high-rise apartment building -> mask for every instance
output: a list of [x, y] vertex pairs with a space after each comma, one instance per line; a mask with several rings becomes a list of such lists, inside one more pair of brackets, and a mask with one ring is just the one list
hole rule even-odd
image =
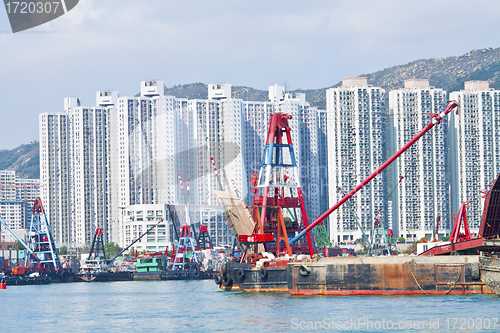
[[[244, 110], [243, 114], [244, 120], [244, 127], [245, 135], [243, 139], [244, 160], [247, 185], [250, 182], [252, 174], [258, 174], [262, 163], [262, 157], [266, 141], [267, 134], [269, 129], [269, 120], [271, 115], [274, 111], [275, 102], [265, 101], [244, 101]], [[250, 206], [253, 201], [253, 194], [251, 191], [247, 191], [246, 196], [242, 197]]]
[[487, 81], [467, 81], [463, 90], [451, 93], [449, 99], [459, 101], [459, 108], [458, 115], [454, 114], [450, 118], [450, 150], [451, 178], [451, 189], [452, 211], [457, 212], [462, 203], [469, 200], [467, 215], [467, 221], [472, 233], [478, 233], [485, 201], [481, 198], [481, 191], [485, 189], [489, 190], [489, 185], [498, 175], [500, 171], [500, 91], [491, 89]]
[[[41, 171], [44, 187], [43, 199], [51, 215], [58, 244], [77, 246], [90, 242], [96, 228], [104, 228], [106, 241], [113, 241], [122, 246], [126, 245], [125, 233], [131, 222], [121, 216], [124, 211], [156, 211], [155, 205], [173, 204], [181, 205], [186, 203], [184, 192], [179, 183], [178, 173], [186, 186], [189, 178], [190, 204], [200, 207], [193, 223], [206, 223], [212, 236], [218, 243], [231, 244], [233, 236], [223, 220], [218, 201], [211, 190], [219, 188], [219, 180], [224, 190], [237, 190], [244, 199], [251, 174], [259, 170], [270, 116], [275, 110], [293, 115], [290, 122], [297, 161], [305, 170], [300, 175], [308, 213], [313, 218], [320, 213], [321, 197], [318, 193], [319, 155], [318, 140], [319, 118], [318, 111], [306, 102], [304, 93], [294, 96], [285, 93], [282, 87], [276, 86], [270, 102], [249, 102], [231, 97], [231, 84], [218, 84], [208, 85], [208, 99], [188, 99], [165, 95], [164, 81], [142, 81], [139, 96], [120, 97], [116, 91], [99, 91], [96, 95], [96, 106], [83, 108], [77, 98], [65, 98], [65, 114], [44, 114], [40, 116]], [[220, 174], [220, 178], [213, 172], [212, 157]]]
[[[327, 107], [328, 159], [328, 177], [330, 206], [334, 205], [343, 196], [342, 192], [347, 193], [352, 190], [385, 161], [384, 156], [385, 147], [383, 119], [385, 107], [385, 89], [366, 84], [368, 79], [361, 77], [343, 79], [341, 87], [328, 89], [326, 93]], [[361, 238], [362, 234], [356, 222], [356, 218], [367, 234], [371, 233], [375, 219], [380, 213], [384, 214], [386, 177], [384, 172], [375, 178], [335, 212], [330, 215], [330, 237], [333, 242], [349, 242]], [[387, 218], [382, 218], [386, 225]]]
[[109, 179], [110, 173], [109, 116], [118, 95], [118, 92], [97, 92], [97, 107], [82, 107], [78, 98], [65, 98], [64, 103], [65, 114], [53, 114], [45, 113], [40, 115], [40, 170], [42, 187], [41, 196], [57, 245], [65, 244], [72, 247], [78, 247], [91, 242], [96, 228], [102, 228], [109, 240], [112, 229], [110, 222], [110, 196]]
[[0, 170], [0, 201], [12, 201], [16, 200], [16, 178], [14, 170]]
[[[184, 182], [190, 177], [190, 187], [192, 196], [190, 199], [192, 203], [197, 204], [217, 205], [218, 201], [212, 193], [210, 189], [219, 189], [217, 178], [213, 171], [211, 158], [213, 158], [215, 163], [219, 170], [223, 171], [224, 164], [222, 152], [226, 146], [224, 143], [224, 137], [219, 134], [224, 131], [223, 124], [223, 116], [221, 110], [221, 100], [211, 99], [206, 100], [198, 99], [194, 99], [187, 102], [188, 121], [181, 124], [189, 130], [189, 137], [185, 140], [181, 151], [179, 169]], [[220, 180], [224, 190], [226, 190], [226, 180], [222, 172]], [[185, 204], [185, 199], [180, 201]]]
[[[29, 228], [32, 214], [31, 210], [34, 200], [39, 197], [40, 179], [21, 179], [17, 177], [14, 170], [0, 170], [0, 218], [7, 226], [13, 230], [19, 230]], [[0, 226], [1, 233], [0, 236], [0, 241], [15, 241], [15, 237], [5, 230]]]
[[108, 156], [108, 112], [106, 108], [80, 106], [72, 109], [68, 112], [69, 158], [70, 206], [71, 206], [70, 221], [72, 221], [72, 242], [79, 247], [91, 242], [96, 229], [100, 227], [109, 238], [108, 211]]
[[[326, 110], [318, 110], [318, 151], [319, 161], [318, 159], [319, 167], [319, 187], [316, 195], [320, 198], [319, 209], [320, 214], [322, 214], [328, 210], [330, 205], [328, 194], [329, 196], [328, 183], [328, 150], [327, 127], [327, 114]], [[329, 227], [329, 218], [325, 219], [325, 221]]]
[[[429, 132], [424, 135], [391, 165], [392, 193], [392, 207], [394, 235], [398, 237], [402, 236], [410, 241], [419, 240], [424, 237], [429, 240], [434, 237], [435, 223], [440, 219], [439, 234], [443, 236], [448, 232], [451, 224], [449, 194], [450, 196], [449, 173], [447, 165], [448, 152], [447, 145], [447, 123], [436, 126]], [[434, 113], [441, 113], [447, 106], [447, 95], [445, 91], [429, 86], [429, 80], [406, 80], [404, 88], [389, 92], [389, 119], [392, 126], [391, 130], [391, 151], [396, 152], [417, 135], [430, 121], [429, 114]]]
[[[59, 245], [65, 244], [69, 245], [73, 241], [72, 234], [72, 226], [70, 222], [71, 209], [70, 200], [69, 166], [68, 125], [68, 117], [67, 113], [57, 113], [53, 114], [45, 113], [39, 114], [40, 174], [40, 182], [41, 186], [40, 195], [46, 215], [49, 221], [55, 242]], [[77, 98], [65, 98], [65, 109], [79, 106], [80, 102]]]

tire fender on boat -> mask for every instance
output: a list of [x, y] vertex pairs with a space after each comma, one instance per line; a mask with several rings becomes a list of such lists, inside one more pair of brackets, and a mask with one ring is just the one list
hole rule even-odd
[[195, 273], [194, 271], [194, 275], [196, 278], [200, 277], [200, 273], [201, 272], [197, 271]]
[[222, 271], [222, 276], [226, 276], [227, 274], [228, 268], [227, 264], [225, 264], [222, 266], [221, 273]]
[[[216, 274], [214, 279], [216, 284], [219, 285], [221, 284], [222, 280], [221, 276], [218, 274]], [[208, 276], [208, 273], [207, 274]]]
[[304, 276], [308, 276], [310, 273], [310, 269], [308, 268], [304, 265], [300, 265], [299, 267], [299, 271], [300, 275]]
[[233, 285], [233, 280], [227, 275], [222, 278], [222, 283], [224, 286], [228, 286], [228, 287]]
[[266, 278], [268, 273], [266, 268], [264, 267], [263, 267], [259, 270], [259, 274], [262, 279]]
[[174, 272], [173, 275], [175, 278], [179, 277], [179, 273], [178, 272]]
[[243, 280], [245, 276], [245, 273], [243, 269], [242, 268], [238, 268], [237, 271], [237, 275], [240, 280]]

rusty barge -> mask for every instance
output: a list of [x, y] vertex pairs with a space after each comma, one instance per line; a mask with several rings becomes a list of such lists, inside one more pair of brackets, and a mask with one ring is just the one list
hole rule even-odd
[[500, 258], [496, 255], [491, 256], [484, 256], [479, 259], [479, 267], [481, 275], [481, 280], [498, 295], [500, 296]]
[[[246, 245], [246, 261], [227, 263], [217, 280], [226, 287], [235, 283], [243, 290], [253, 292], [289, 292], [294, 296], [321, 295], [341, 296], [354, 295], [407, 295], [492, 294], [493, 290], [482, 281], [479, 262], [479, 251], [492, 245], [482, 242], [482, 247], [467, 246], [466, 253], [459, 245], [460, 226], [461, 218], [457, 218], [455, 232], [457, 236], [452, 241], [451, 252], [442, 251], [433, 256], [344, 257], [321, 258], [309, 251], [310, 255], [298, 256], [291, 253], [295, 243], [304, 236], [308, 236], [307, 244], [311, 244], [308, 232], [343, 204], [435, 125], [441, 123], [444, 117], [459, 105], [453, 100], [441, 114], [431, 114], [432, 121], [418, 134], [379, 168], [353, 190], [310, 225], [307, 220], [307, 214], [302, 210], [301, 230], [287, 230], [283, 224], [282, 208], [286, 207], [287, 201], [276, 188], [284, 182], [280, 177], [272, 178], [274, 183], [269, 181], [269, 174], [279, 175], [277, 171], [269, 172], [281, 166], [282, 162], [270, 163], [273, 156], [272, 140], [268, 138], [269, 150], [266, 146], [262, 168], [267, 170], [266, 176], [253, 177], [251, 184], [256, 192], [252, 213], [242, 208], [242, 203], [229, 195], [218, 195], [229, 214], [228, 221], [232, 224], [246, 226], [245, 232], [238, 232], [240, 244]], [[278, 246], [276, 254], [281, 257], [265, 259], [264, 255], [274, 240]], [[285, 261], [279, 249], [280, 242], [284, 243], [288, 255]], [[288, 241], [288, 231], [298, 232], [292, 240]], [[263, 197], [257, 197], [257, 189], [264, 189]], [[275, 137], [280, 138], [282, 134], [278, 125]], [[289, 127], [285, 124], [285, 132], [289, 134]], [[269, 133], [273, 133], [275, 127], [271, 125]], [[285, 146], [280, 142], [276, 142], [279, 148]], [[466, 226], [465, 213], [463, 215], [464, 228]], [[264, 177], [265, 184], [258, 183]]]
[[394, 256], [390, 257], [339, 257], [323, 258], [316, 262], [289, 263], [287, 273], [287, 287], [292, 296], [324, 295], [333, 296], [364, 295], [435, 295], [458, 294], [492, 294], [493, 292], [485, 283], [480, 280], [479, 261], [479, 256]]
[[[290, 290], [293, 294], [301, 294], [301, 289], [292, 282], [302, 283], [301, 279], [305, 279], [308, 285], [321, 283], [318, 279], [330, 273], [331, 267], [324, 263], [330, 259], [322, 259], [316, 273], [316, 259], [309, 232], [315, 226], [322, 223], [325, 218], [339, 207], [375, 177], [436, 124], [441, 123], [443, 118], [459, 105], [452, 101], [441, 114], [431, 114], [432, 121], [416, 136], [353, 190], [310, 225], [304, 205], [293, 149], [288, 121], [290, 115], [278, 113], [272, 115], [259, 176], [253, 175], [250, 185], [254, 187], [252, 191], [255, 195], [251, 213], [241, 200], [228, 193], [213, 191], [220, 200], [229, 223], [240, 244], [246, 247], [241, 261], [227, 264], [216, 279], [222, 285], [229, 287], [235, 282], [242, 290], [259, 292], [272, 291], [276, 292]], [[274, 257], [264, 262], [263, 253], [272, 252], [281, 259], [285, 253], [289, 259], [285, 261], [273, 260]], [[308, 258], [297, 261], [297, 246], [308, 247], [301, 254], [308, 253]], [[297, 242], [302, 236], [306, 236], [307, 242]], [[371, 265], [365, 266], [366, 271], [371, 272]], [[276, 251], [268, 251], [275, 243]], [[285, 222], [284, 213], [287, 213], [288, 226]], [[296, 236], [289, 242], [289, 234]], [[363, 286], [357, 287], [351, 284], [354, 289], [364, 288]], [[403, 271], [403, 269], [393, 268], [394, 271]], [[325, 290], [326, 286], [318, 288]], [[304, 291], [311, 294], [316, 292]], [[291, 287], [297, 292], [292, 292]], [[361, 286], [363, 280], [359, 280]]]

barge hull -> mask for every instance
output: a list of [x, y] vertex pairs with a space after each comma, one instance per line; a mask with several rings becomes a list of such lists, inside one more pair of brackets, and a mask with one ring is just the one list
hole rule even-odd
[[496, 294], [500, 296], [500, 261], [497, 255], [490, 257], [482, 257], [479, 259], [480, 265], [481, 280], [489, 286]]
[[294, 296], [326, 295], [333, 296], [364, 295], [418, 295], [471, 294], [492, 294], [493, 292], [488, 286], [479, 279], [479, 273], [478, 256], [450, 256], [428, 257], [370, 257], [348, 258], [344, 257], [324, 258], [316, 262], [300, 263], [290, 263], [288, 266], [287, 283], [290, 294]]
[[[222, 269], [222, 280], [226, 279], [232, 285], [233, 282], [246, 292], [288, 292], [287, 281], [287, 266], [271, 267], [254, 267], [250, 264], [230, 262]], [[221, 283], [229, 288], [229, 284]]]
[[121, 271], [117, 272], [103, 272], [81, 273], [76, 276], [82, 280], [80, 281], [89, 282], [101, 282], [124, 281], [133, 281], [133, 273], [125, 271]]

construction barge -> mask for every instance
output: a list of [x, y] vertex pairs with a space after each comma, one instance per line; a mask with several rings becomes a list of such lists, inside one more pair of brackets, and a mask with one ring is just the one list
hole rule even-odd
[[290, 293], [295, 296], [318, 295], [344, 296], [349, 295], [410, 295], [421, 294], [432, 295], [455, 294], [500, 294], [500, 260], [496, 254], [500, 248], [500, 211], [498, 207], [500, 200], [500, 174], [485, 194], [485, 203], [478, 236], [472, 237], [468, 227], [466, 214], [468, 201], [462, 204], [451, 232], [449, 242], [438, 242], [425, 244], [424, 251], [417, 256], [361, 257], [335, 257], [298, 263], [288, 263], [287, 268], [287, 286]]
[[53, 239], [51, 230], [40, 197], [33, 201], [31, 221], [28, 230], [27, 239], [22, 239], [5, 223], [0, 218], [0, 224], [15, 237], [20, 244], [26, 249], [26, 254], [23, 262], [18, 262], [17, 266], [11, 267], [5, 263], [0, 263], [0, 283], [7, 285], [29, 285], [71, 282], [75, 280], [75, 275], [70, 268], [66, 268], [61, 265], [58, 252]]
[[[212, 243], [206, 226], [200, 224], [196, 241], [195, 227], [190, 224], [189, 203], [189, 177], [186, 186], [187, 191], [184, 191], [184, 184], [181, 179], [181, 175], [178, 174], [179, 180], [186, 199], [186, 225], [181, 226], [178, 218], [168, 206], [169, 211], [173, 224], [174, 231], [178, 241], [177, 246], [174, 246], [171, 257], [168, 256], [168, 251], [166, 248], [164, 253], [160, 255], [149, 255], [143, 258], [137, 260], [136, 267], [137, 271], [132, 278], [136, 281], [163, 280], [194, 280], [213, 279], [218, 272], [204, 269], [202, 263], [203, 250], [208, 250], [212, 249]], [[179, 232], [177, 226], [181, 227]]]
[[[288, 292], [293, 296], [324, 295], [340, 296], [349, 295], [401, 295], [492, 294], [493, 290], [482, 281], [479, 260], [479, 252], [500, 245], [499, 241], [491, 241], [498, 233], [489, 235], [490, 241], [472, 241], [457, 238], [460, 233], [460, 218], [455, 221], [455, 238], [451, 240], [450, 251], [441, 250], [434, 256], [341, 257], [321, 258], [310, 251], [309, 256], [300, 258], [290, 251], [301, 237], [306, 236], [310, 246], [309, 231], [317, 225], [321, 225], [326, 217], [337, 209], [375, 177], [435, 125], [441, 123], [446, 115], [458, 107], [458, 103], [453, 100], [442, 114], [431, 114], [432, 121], [418, 134], [373, 173], [326, 212], [310, 225], [305, 210], [301, 211], [300, 230], [287, 230], [281, 222], [288, 202], [283, 196], [284, 191], [279, 186], [284, 184], [280, 168], [286, 164], [276, 156], [283, 156], [279, 148], [287, 147], [292, 154], [293, 162], [293, 150], [289, 137], [286, 145], [280, 136], [289, 134], [289, 128], [285, 120], [281, 122], [285, 125], [277, 126], [272, 117], [261, 169], [261, 174], [252, 178], [251, 184], [256, 194], [251, 214], [241, 206], [245, 204], [230, 194], [214, 191], [221, 201], [234, 233], [239, 236], [239, 240], [246, 248], [243, 261], [226, 264], [216, 279], [218, 285], [229, 287], [234, 283], [244, 290], [251, 292]], [[273, 242], [277, 244], [276, 259], [264, 259], [262, 255], [266, 250], [266, 245]], [[282, 243], [288, 252], [285, 258], [278, 248]], [[298, 232], [289, 242], [287, 231]], [[462, 246], [461, 241], [482, 246]], [[264, 190], [263, 197], [257, 198], [257, 190]], [[299, 199], [301, 201], [300, 185], [298, 185]], [[267, 227], [274, 222], [273, 228]]]

